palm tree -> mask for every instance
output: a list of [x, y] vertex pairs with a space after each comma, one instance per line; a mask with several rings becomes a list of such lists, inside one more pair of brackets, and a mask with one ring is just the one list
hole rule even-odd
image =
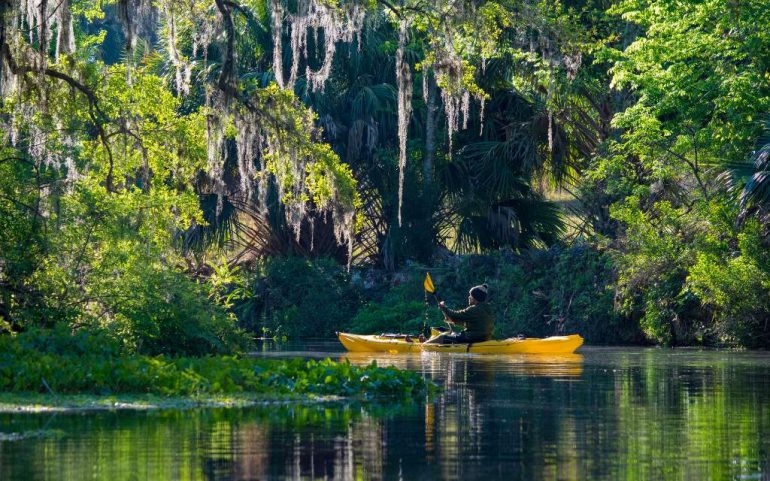
[[[455, 135], [455, 153], [444, 153], [448, 143], [446, 127], [440, 114], [430, 117], [422, 93], [422, 73], [415, 72], [414, 108], [409, 128], [409, 151], [424, 162], [410, 160], [404, 196], [403, 225], [399, 226], [397, 204], [398, 179], [397, 158], [398, 140], [394, 65], [392, 52], [383, 47], [396, 34], [388, 21], [366, 26], [360, 46], [342, 46], [336, 56], [332, 76], [321, 93], [306, 89], [303, 77], [298, 80], [294, 91], [318, 114], [326, 142], [352, 167], [363, 203], [363, 225], [357, 237], [354, 260], [359, 263], [369, 263], [393, 269], [409, 257], [428, 262], [435, 248], [443, 244], [462, 252], [477, 252], [507, 246], [517, 249], [554, 242], [563, 228], [557, 209], [531, 188], [532, 180], [547, 168], [556, 178], [570, 166], [568, 137], [557, 118], [548, 129], [549, 117], [540, 92], [523, 95], [510, 84], [512, 61], [489, 62], [481, 85], [491, 96], [487, 104], [483, 130], [476, 106], [467, 130]], [[303, 231], [314, 235], [295, 239], [286, 227], [276, 198], [266, 214], [244, 200], [238, 191], [238, 181], [229, 182], [226, 198], [220, 200], [204, 182], [201, 186], [201, 203], [208, 226], [198, 226], [187, 233], [185, 245], [200, 247], [210, 241], [238, 248], [239, 258], [290, 253], [311, 257], [330, 255], [344, 260], [343, 250], [330, 241], [333, 227], [329, 219], [311, 217]], [[264, 59], [238, 68], [245, 76], [261, 84], [270, 80], [269, 68]], [[405, 57], [414, 66], [426, 57], [416, 32]], [[242, 44], [254, 51], [254, 41], [267, 53], [272, 48], [270, 36], [257, 34], [253, 40], [241, 39]], [[552, 149], [547, 149], [549, 129], [553, 134]], [[440, 97], [432, 98], [440, 110]], [[216, 204], [223, 205], [217, 215]]]
[[[508, 84], [495, 81], [488, 69], [488, 77], [498, 88], [486, 87], [492, 98], [486, 108], [485, 126], [481, 133], [480, 118], [474, 118], [471, 128], [457, 137], [462, 146], [451, 161], [445, 160], [439, 171], [443, 195], [444, 212], [439, 216], [440, 230], [447, 238], [454, 238], [453, 248], [461, 252], [476, 252], [506, 247], [518, 249], [551, 244], [558, 239], [564, 228], [559, 211], [555, 204], [547, 201], [532, 188], [533, 179], [542, 173], [547, 165], [555, 166], [553, 160], [563, 158], [563, 142], [554, 142], [552, 151], [547, 151], [548, 138], [547, 115], [542, 102], [528, 100]], [[556, 124], [555, 129], [557, 138], [564, 138], [563, 132]]]

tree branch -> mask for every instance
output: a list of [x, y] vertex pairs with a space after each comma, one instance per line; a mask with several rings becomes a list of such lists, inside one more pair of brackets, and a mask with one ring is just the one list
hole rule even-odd
[[230, 7], [235, 10], [239, 11], [243, 16], [248, 21], [260, 27], [263, 31], [267, 31], [265, 27], [248, 7], [230, 0], [224, 0], [223, 4]]
[[405, 19], [406, 17], [402, 11], [411, 11], [423, 15], [427, 15], [426, 9], [415, 6], [411, 6], [401, 5], [397, 7], [391, 3], [387, 0], [377, 0], [377, 2], [382, 4], [390, 10], [400, 19]]
[[94, 91], [71, 76], [57, 70], [47, 67], [43, 68], [29, 65], [19, 65], [13, 56], [8, 45], [5, 41], [5, 33], [3, 28], [0, 37], [0, 49], [3, 57], [14, 75], [20, 76], [29, 73], [35, 73], [40, 74], [63, 81], [81, 93], [88, 99], [89, 105], [89, 115], [94, 124], [97, 129], [97, 133], [103, 145], [108, 156], [109, 164], [109, 168], [106, 180], [106, 188], [109, 192], [113, 192], [113, 182], [114, 160], [104, 127], [104, 124], [109, 123], [109, 119], [99, 106], [98, 100]]
[[226, 0], [215, 0], [216, 5], [223, 19], [225, 34], [226, 32], [226, 44], [223, 62], [218, 80], [218, 85], [221, 90], [227, 94], [231, 94], [237, 97], [237, 90], [233, 82], [235, 62], [234, 60], [235, 52], [235, 30], [231, 12], [231, 6], [232, 2], [226, 2]]
[[686, 164], [691, 170], [701, 190], [705, 200], [710, 200], [710, 195], [705, 184], [702, 179], [700, 175], [700, 171], [697, 165], [697, 161], [694, 163], [683, 155], [676, 152], [672, 150], [661, 142], [657, 142], [658, 146], [665, 150], [669, 154], [680, 160]]

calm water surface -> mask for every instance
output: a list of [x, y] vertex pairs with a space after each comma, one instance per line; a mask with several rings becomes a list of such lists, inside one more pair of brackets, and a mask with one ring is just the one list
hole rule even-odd
[[418, 399], [404, 405], [367, 405], [339, 403], [316, 405], [276, 405], [257, 408], [103, 412], [72, 414], [0, 415], [0, 480], [435, 480], [770, 480], [770, 353], [645, 349], [582, 349], [580, 356], [536, 358], [425, 353], [421, 355], [345, 355], [337, 343], [315, 343], [264, 350], [260, 356], [347, 357], [353, 363], [368, 364], [373, 361], [419, 371], [445, 388], [434, 400]]

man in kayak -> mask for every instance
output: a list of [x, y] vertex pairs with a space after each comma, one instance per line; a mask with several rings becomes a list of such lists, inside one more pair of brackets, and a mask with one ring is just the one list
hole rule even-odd
[[469, 306], [461, 310], [456, 311], [446, 307], [444, 301], [439, 302], [439, 307], [448, 323], [461, 326], [463, 330], [458, 333], [448, 333], [440, 335], [427, 342], [435, 344], [473, 343], [486, 341], [490, 339], [494, 328], [495, 316], [491, 307], [487, 301], [487, 284], [472, 287], [469, 292], [468, 302]]

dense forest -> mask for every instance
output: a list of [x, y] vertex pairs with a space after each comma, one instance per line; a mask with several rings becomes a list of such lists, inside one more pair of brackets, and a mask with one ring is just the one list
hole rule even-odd
[[421, 279], [429, 270], [449, 304], [463, 303], [469, 286], [487, 281], [497, 313], [497, 336], [580, 332], [588, 342], [770, 347], [770, 0], [665, 0], [187, 0], [0, 0], [0, 337], [97, 334], [131, 353], [193, 355], [238, 352], [259, 336], [322, 337], [339, 330], [415, 332], [442, 318], [423, 296]]

